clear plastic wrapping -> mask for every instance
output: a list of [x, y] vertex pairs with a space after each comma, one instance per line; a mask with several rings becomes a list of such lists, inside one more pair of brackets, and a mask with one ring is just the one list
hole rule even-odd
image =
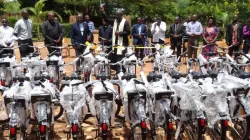
[[150, 84], [147, 88], [148, 92], [151, 96], [151, 98], [148, 102], [147, 100], [148, 108], [148, 109], [150, 113], [150, 118], [153, 119], [152, 115], [154, 112], [155, 116], [153, 121], [157, 124], [162, 126], [165, 121], [165, 113], [170, 113], [170, 106], [171, 100], [166, 98], [156, 101], [155, 97], [156, 93], [168, 91], [170, 91], [166, 89], [166, 86], [164, 81], [163, 79], [156, 82], [150, 83]]
[[[118, 93], [114, 88], [113, 84], [107, 81], [103, 82], [108, 90], [108, 93], [107, 92], [105, 88], [104, 88], [102, 83], [100, 82], [96, 82], [93, 84], [92, 97], [89, 103], [90, 110], [92, 114], [93, 115], [97, 116], [98, 119], [99, 117], [99, 121], [100, 123], [104, 122], [107, 123], [111, 125], [114, 123], [116, 108], [115, 98], [117, 98], [118, 94]], [[103, 93], [112, 94], [113, 96], [112, 101], [108, 100], [100, 99], [102, 100], [96, 100], [95, 97], [96, 94], [103, 94]], [[111, 118], [111, 122], [109, 121]]]
[[[79, 121], [81, 121], [82, 118], [84, 118], [87, 112], [83, 112], [83, 108], [86, 104], [86, 98], [85, 96], [87, 93], [85, 88], [84, 85], [81, 84], [77, 86], [65, 86], [61, 93], [60, 94], [60, 103], [63, 107], [65, 109], [66, 115], [67, 116], [66, 119], [69, 119], [65, 121], [68, 123], [74, 123], [71, 121], [75, 121], [75, 119]], [[72, 84], [80, 82], [80, 80], [74, 80], [69, 83]]]
[[8, 115], [7, 114], [5, 105], [3, 100], [0, 100], [0, 120], [4, 120], [8, 119]]
[[26, 111], [21, 105], [21, 103], [17, 102], [11, 102], [7, 104], [6, 109], [8, 115], [10, 119], [9, 123], [11, 124], [9, 125], [16, 125], [20, 123], [28, 128], [28, 116], [29, 104], [31, 87], [29, 82], [25, 81], [24, 83], [23, 81], [23, 86], [19, 86], [20, 83], [17, 83], [12, 86], [9, 90], [5, 91], [3, 95], [4, 99], [6, 98], [13, 99], [24, 99], [25, 101], [25, 105]]
[[[131, 123], [133, 123], [138, 120], [138, 117], [142, 118], [146, 118], [146, 113], [148, 109], [147, 105], [149, 104], [146, 104], [146, 106], [142, 105], [146, 102], [142, 100], [140, 100], [141, 104], [138, 104], [138, 102], [129, 103], [128, 100], [128, 91], [146, 91], [147, 94], [147, 90], [145, 86], [140, 84], [136, 84], [136, 88], [135, 89], [135, 84], [133, 80], [130, 80], [125, 86], [124, 84], [123, 91], [124, 102], [125, 114], [125, 121]], [[129, 108], [130, 105], [130, 114], [128, 109]], [[130, 120], [129, 113], [131, 117], [131, 119]]]
[[207, 85], [205, 84], [203, 85], [210, 89], [210, 91], [215, 91], [213, 92], [208, 92], [210, 93], [206, 94], [206, 98], [202, 101], [205, 107], [204, 110], [206, 113], [207, 120], [208, 122], [208, 126], [212, 128], [216, 122], [220, 120], [221, 118], [222, 117], [218, 114], [224, 113], [222, 114], [226, 114], [226, 119], [230, 119], [229, 111], [228, 107], [227, 98], [228, 93], [227, 89], [223, 86], [219, 84]]
[[194, 110], [199, 111], [203, 109], [204, 107], [200, 100], [202, 95], [202, 87], [199, 86], [198, 83], [185, 83], [187, 84], [181, 83], [175, 83], [177, 84], [173, 84], [172, 87], [176, 92], [177, 96], [181, 98], [180, 102], [179, 102], [181, 110]]

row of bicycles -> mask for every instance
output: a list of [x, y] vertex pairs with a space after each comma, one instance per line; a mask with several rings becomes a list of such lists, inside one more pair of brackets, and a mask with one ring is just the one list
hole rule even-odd
[[[112, 129], [119, 127], [123, 127], [126, 123], [130, 124], [130, 128], [128, 139], [135, 140], [142, 140], [151, 139], [158, 140], [157, 133], [158, 128], [164, 129], [164, 136], [160, 139], [175, 140], [189, 139], [192, 140], [201, 140], [209, 137], [215, 140], [226, 140], [230, 138], [237, 140], [248, 140], [250, 133], [250, 97], [249, 99], [250, 74], [248, 70], [250, 63], [250, 55], [240, 52], [236, 52], [234, 59], [226, 53], [228, 48], [232, 46], [226, 48], [218, 47], [216, 52], [202, 52], [197, 58], [192, 58], [187, 60], [187, 65], [182, 65], [179, 60], [186, 55], [186, 51], [177, 58], [168, 45], [153, 44], [157, 51], [141, 60], [137, 59], [129, 47], [123, 59], [115, 63], [111, 63], [109, 57], [113, 52], [111, 47], [101, 45], [97, 48], [101, 51], [93, 54], [93, 44], [79, 44], [86, 48], [83, 54], [71, 62], [65, 64], [60, 51], [61, 47], [45, 46], [54, 48], [55, 50], [45, 58], [41, 59], [39, 48], [35, 47], [37, 51], [29, 55], [18, 64], [13, 54], [1, 54], [0, 63], [0, 74], [2, 97], [4, 102], [1, 107], [2, 111], [0, 122], [3, 131], [9, 131], [9, 137], [11, 140], [20, 139], [26, 139], [28, 134], [35, 133], [37, 138], [43, 140], [54, 139], [54, 124], [57, 119], [63, 116], [69, 131], [67, 137], [75, 140], [80, 139], [84, 139], [84, 128], [82, 124], [90, 117], [93, 116], [97, 119], [97, 128], [96, 138], [100, 138], [104, 140], [112, 139]], [[152, 71], [146, 74], [144, 70], [145, 62], [153, 57]], [[73, 69], [69, 75], [65, 75], [64, 68], [71, 65]], [[111, 67], [116, 67], [119, 69], [114, 77], [112, 73]], [[115, 119], [120, 119], [123, 123], [119, 124], [115, 123]], [[180, 67], [186, 67], [186, 72], [181, 71]], [[37, 127], [31, 130], [31, 125]], [[122, 46], [115, 46], [116, 49]], [[205, 59], [204, 53], [208, 56]]]

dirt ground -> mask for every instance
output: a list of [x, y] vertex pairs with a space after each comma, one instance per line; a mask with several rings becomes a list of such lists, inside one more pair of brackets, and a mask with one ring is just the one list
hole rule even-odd
[[[93, 117], [92, 117], [88, 119], [83, 123], [85, 138], [86, 139], [94, 139], [96, 135], [95, 129], [96, 131], [97, 129], [96, 123], [97, 125], [97, 123], [95, 118]], [[54, 130], [55, 132], [55, 140], [65, 140], [67, 139], [67, 135], [63, 132], [66, 131], [67, 131], [66, 124], [62, 116], [58, 121], [55, 122]], [[112, 130], [113, 135], [113, 139], [118, 140], [128, 139], [123, 137], [127, 137], [127, 132], [129, 132], [129, 125], [127, 124], [122, 128], [116, 128]], [[68, 56], [69, 52], [68, 54], [67, 49], [64, 49], [63, 52], [64, 59], [66, 63], [73, 61], [75, 58], [75, 53], [73, 49], [70, 49], [70, 56]], [[147, 62], [144, 68], [145, 73], [147, 73], [151, 71], [152, 69], [152, 64]], [[46, 48], [42, 48], [41, 51], [42, 58], [45, 58], [48, 53]], [[160, 129], [156, 132], [160, 135], [158, 135], [159, 139], [163, 139], [163, 135], [160, 134], [163, 132], [162, 129]], [[68, 66], [70, 67], [65, 67], [65, 70], [68, 75], [72, 70], [72, 67]], [[5, 140], [9, 139], [8, 138], [8, 132], [7, 130], [4, 134], [4, 138], [0, 138], [0, 139]], [[35, 42], [34, 45], [39, 47], [43, 46], [43, 42]], [[18, 60], [20, 61], [19, 52], [18, 50], [15, 50], [15, 54], [16, 54]], [[28, 136], [30, 140], [31, 139], [35, 139], [35, 135], [33, 134], [30, 136]], [[122, 123], [121, 120], [116, 120], [115, 122], [119, 124]], [[183, 71], [185, 71], [185, 65], [183, 65], [181, 69]], [[222, 42], [218, 42], [219, 45]], [[67, 46], [67, 44], [63, 45], [66, 46]], [[139, 67], [137, 70], [139, 71]]]

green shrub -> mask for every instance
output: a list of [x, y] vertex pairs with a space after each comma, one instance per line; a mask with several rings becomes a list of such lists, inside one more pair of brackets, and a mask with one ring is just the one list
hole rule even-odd
[[39, 31], [40, 37], [42, 37], [42, 24], [40, 23], [33, 23], [32, 26], [32, 32], [33, 38], [38, 38], [38, 41], [39, 40], [43, 40], [43, 38], [39, 38], [38, 37], [38, 28], [39, 26]]
[[14, 28], [15, 24], [16, 23], [18, 19], [14, 17], [10, 17], [8, 18], [9, 26]]
[[63, 23], [62, 25], [64, 30], [64, 37], [66, 38], [70, 38], [70, 30], [71, 24], [67, 23]]

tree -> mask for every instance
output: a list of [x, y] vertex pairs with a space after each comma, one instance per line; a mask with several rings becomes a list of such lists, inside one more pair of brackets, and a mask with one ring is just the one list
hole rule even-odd
[[[37, 23], [41, 23], [44, 19], [45, 21], [45, 18], [49, 11], [42, 11], [45, 5], [44, 2], [48, 0], [39, 0], [35, 5], [34, 7], [28, 7], [24, 8], [31, 12], [32, 18], [33, 21]], [[39, 27], [41, 26], [37, 26], [38, 39], [42, 38], [41, 37], [40, 33], [40, 29]], [[58, 17], [61, 22], [62, 20], [62, 19], [60, 15], [56, 12], [53, 11], [57, 17]]]
[[5, 2], [5, 5], [4, 10], [5, 8], [4, 12], [8, 14], [15, 14], [20, 13], [20, 3], [17, 1], [11, 1], [9, 2]]

